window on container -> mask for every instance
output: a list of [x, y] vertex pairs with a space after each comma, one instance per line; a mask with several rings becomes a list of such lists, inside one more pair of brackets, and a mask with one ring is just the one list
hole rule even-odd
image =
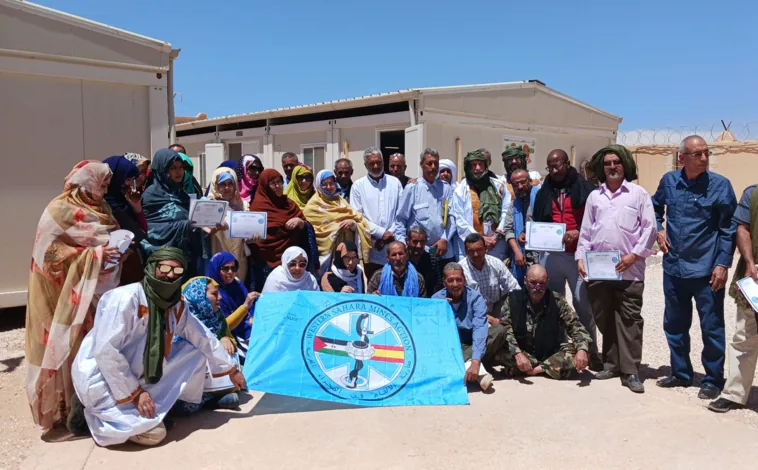
[[305, 146], [301, 148], [302, 158], [303, 163], [304, 163], [313, 169], [314, 174], [324, 169], [325, 153], [325, 145], [313, 145], [311, 146]]

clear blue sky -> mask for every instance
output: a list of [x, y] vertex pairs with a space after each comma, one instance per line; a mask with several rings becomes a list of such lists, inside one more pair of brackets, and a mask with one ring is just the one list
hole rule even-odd
[[212, 2], [168, 0], [35, 0], [41, 4], [172, 43], [183, 50], [176, 64], [175, 90], [184, 96], [176, 106], [177, 114], [188, 115], [204, 112], [213, 117], [419, 87], [539, 79], [554, 89], [623, 117], [622, 129], [692, 126], [716, 123], [720, 119], [742, 123], [758, 121], [758, 40], [755, 32], [758, 6], [754, 0], [711, 1], [697, 0], [636, 0], [450, 1], [383, 0], [371, 2], [350, 0], [333, 1], [227, 0]]

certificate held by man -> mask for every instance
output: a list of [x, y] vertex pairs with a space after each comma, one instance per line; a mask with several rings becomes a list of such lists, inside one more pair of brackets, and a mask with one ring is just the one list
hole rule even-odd
[[235, 211], [231, 211], [229, 218], [229, 234], [230, 238], [235, 238], [250, 239], [257, 235], [261, 239], [266, 238], [267, 226], [267, 213], [263, 212]]
[[196, 199], [190, 201], [190, 217], [191, 225], [195, 227], [215, 227], [219, 224], [224, 222], [228, 201]]
[[566, 225], [562, 223], [527, 222], [526, 233], [526, 250], [533, 251], [564, 252], [565, 248], [563, 239], [566, 232]]
[[616, 267], [621, 257], [619, 251], [589, 251], [585, 253], [585, 267], [587, 274], [587, 280], [591, 281], [596, 280], [622, 280], [622, 274], [617, 271]]

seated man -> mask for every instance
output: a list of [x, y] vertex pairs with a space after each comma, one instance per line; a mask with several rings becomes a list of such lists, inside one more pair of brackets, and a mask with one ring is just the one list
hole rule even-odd
[[472, 233], [465, 238], [464, 245], [466, 257], [461, 263], [468, 286], [480, 293], [486, 302], [488, 319], [490, 324], [495, 324], [499, 322], [501, 308], [509, 293], [516, 290], [520, 290], [520, 286], [503, 262], [493, 256], [487, 255], [484, 238], [479, 233]]
[[424, 280], [428, 296], [441, 289], [442, 287], [440, 276], [439, 259], [438, 255], [433, 256], [425, 250], [428, 237], [426, 230], [421, 225], [414, 225], [409, 228], [407, 232], [407, 242], [410, 261]]
[[367, 292], [382, 295], [413, 297], [426, 297], [426, 289], [423, 277], [418, 273], [413, 265], [408, 262], [408, 253], [405, 244], [401, 242], [393, 241], [387, 247], [387, 262], [382, 269], [374, 273], [368, 283]]
[[[565, 299], [561, 296], [547, 289], [548, 275], [543, 266], [536, 264], [529, 268], [526, 275], [526, 291], [520, 290], [512, 293], [502, 308], [501, 324], [505, 327], [507, 339], [507, 353], [503, 354], [502, 361], [507, 369], [516, 370], [527, 375], [537, 375], [543, 373], [554, 379], [568, 378], [573, 370], [580, 372], [588, 366], [588, 350], [591, 339], [588, 332], [580, 322], [577, 315]], [[571, 339], [571, 343], [567, 343], [567, 335]]]
[[506, 335], [506, 330], [501, 324], [494, 324], [488, 327], [485, 301], [479, 293], [466, 285], [463, 269], [460, 264], [451, 262], [444, 267], [443, 274], [443, 282], [444, 288], [433, 295], [432, 299], [446, 299], [450, 304], [453, 310], [460, 338], [466, 369], [465, 382], [478, 382], [483, 390], [488, 390], [494, 378], [484, 369], [483, 362], [494, 365], [496, 358], [505, 355]]
[[[200, 404], [208, 365], [215, 377], [230, 375], [231, 383], [239, 390], [246, 386], [245, 379], [223, 346], [197, 318], [185, 310], [181, 295], [182, 276], [186, 262], [181, 251], [176, 248], [161, 248], [153, 253], [147, 261], [144, 281], [117, 288], [104, 294], [98, 305], [93, 329], [86, 335], [72, 365], [72, 380], [81, 405], [72, 407], [72, 413], [83, 414], [95, 442], [102, 447], [131, 441], [144, 446], [156, 445], [166, 437], [166, 429], [162, 421], [177, 400]], [[174, 334], [187, 340], [172, 345]]]

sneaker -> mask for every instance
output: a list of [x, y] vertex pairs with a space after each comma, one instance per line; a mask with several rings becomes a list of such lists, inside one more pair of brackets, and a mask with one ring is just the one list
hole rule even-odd
[[483, 391], [485, 391], [489, 389], [493, 382], [493, 376], [488, 373], [480, 377], [479, 382], [480, 386]]
[[153, 446], [157, 445], [164, 440], [167, 434], [167, 430], [162, 422], [158, 426], [144, 433], [132, 436], [128, 439], [129, 441], [142, 446]]
[[722, 397], [712, 402], [708, 405], [708, 409], [714, 412], [721, 413], [725, 413], [731, 410], [740, 409], [746, 408], [745, 406]]

